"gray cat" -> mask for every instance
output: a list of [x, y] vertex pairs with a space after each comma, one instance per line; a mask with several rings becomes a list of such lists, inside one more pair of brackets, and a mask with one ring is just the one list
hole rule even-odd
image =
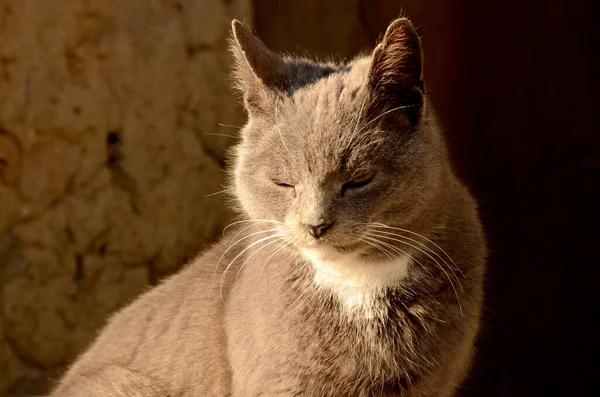
[[393, 22], [372, 54], [343, 64], [317, 63], [304, 59], [280, 57], [235, 20], [231, 47], [235, 58], [235, 76], [250, 118], [235, 149], [231, 188], [244, 220], [234, 223], [223, 241], [112, 317], [93, 345], [78, 359], [57, 386], [53, 396], [195, 396], [453, 396], [469, 368], [480, 317], [486, 245], [473, 199], [451, 170], [444, 140], [424, 91], [421, 41], [410, 22], [403, 18]]

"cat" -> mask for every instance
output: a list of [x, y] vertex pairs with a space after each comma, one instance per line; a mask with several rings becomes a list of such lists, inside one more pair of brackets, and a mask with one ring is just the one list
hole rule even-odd
[[427, 97], [423, 80], [423, 56], [420, 38], [408, 18], [394, 20], [372, 53], [345, 63], [321, 63], [275, 54], [238, 21], [232, 21], [231, 49], [235, 60], [234, 73], [249, 118], [234, 149], [230, 186], [242, 219], [230, 225], [222, 241], [112, 317], [91, 347], [75, 362], [55, 388], [53, 396], [183, 396], [423, 396], [452, 397], [467, 374], [471, 362], [481, 314], [486, 245], [474, 200], [452, 171], [443, 136]]

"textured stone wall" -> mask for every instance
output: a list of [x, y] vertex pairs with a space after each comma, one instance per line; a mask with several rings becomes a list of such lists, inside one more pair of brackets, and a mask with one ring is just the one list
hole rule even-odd
[[224, 180], [223, 152], [236, 130], [218, 124], [238, 125], [244, 121], [234, 93], [229, 89], [227, 39], [231, 16], [252, 21], [249, 0], [0, 0], [0, 394], [27, 386], [30, 392], [43, 391], [49, 373], [58, 371], [86, 346], [107, 316], [214, 239], [230, 215], [220, 194]]

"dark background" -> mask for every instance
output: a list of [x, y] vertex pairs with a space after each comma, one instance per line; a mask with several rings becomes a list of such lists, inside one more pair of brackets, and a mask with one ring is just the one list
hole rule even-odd
[[436, 108], [444, 124], [459, 172], [481, 203], [481, 213], [489, 239], [490, 250], [485, 318], [472, 377], [464, 389], [463, 396], [600, 396], [599, 332], [600, 277], [597, 247], [600, 242], [598, 219], [600, 172], [600, 158], [598, 61], [597, 2], [560, 0], [536, 1], [397, 1], [389, 0], [280, 2], [276, 0], [254, 0], [256, 32], [274, 49], [290, 52], [304, 50], [309, 54], [339, 54], [343, 58], [372, 47], [392, 19], [402, 13], [412, 19], [423, 38], [425, 50], [425, 78]]

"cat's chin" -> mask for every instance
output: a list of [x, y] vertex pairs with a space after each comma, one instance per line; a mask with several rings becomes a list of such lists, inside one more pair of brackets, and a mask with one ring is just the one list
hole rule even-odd
[[317, 243], [311, 245], [302, 249], [304, 255], [309, 258], [321, 262], [333, 262], [338, 260], [345, 255], [330, 244], [317, 242]]
[[353, 250], [345, 249], [338, 248], [331, 244], [319, 242], [317, 242], [302, 249], [304, 256], [314, 261], [325, 262], [339, 262], [351, 256], [354, 257], [358, 253]]

